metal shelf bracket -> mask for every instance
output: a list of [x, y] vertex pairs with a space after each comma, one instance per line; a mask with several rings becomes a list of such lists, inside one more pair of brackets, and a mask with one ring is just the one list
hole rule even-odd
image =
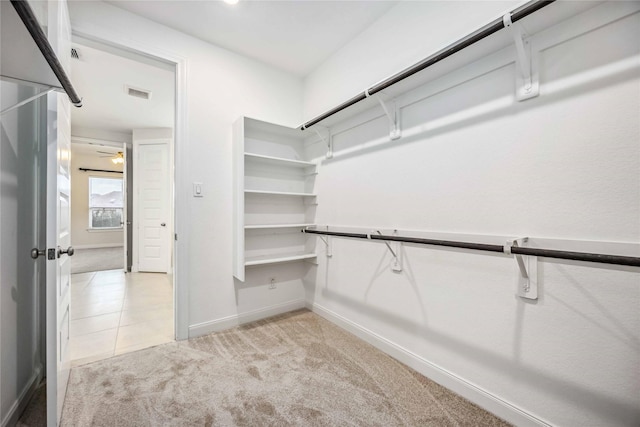
[[506, 13], [503, 17], [504, 27], [513, 35], [516, 51], [516, 67], [521, 71], [516, 76], [516, 100], [522, 101], [539, 95], [539, 81], [537, 69], [537, 54], [532, 56], [531, 41], [523, 32], [520, 24], [514, 24], [511, 19], [511, 13]]
[[[333, 142], [331, 133], [329, 128], [324, 127], [320, 126], [313, 127], [313, 129], [317, 135], [320, 140], [324, 142], [328, 149], [326, 156], [327, 160], [333, 158]], [[318, 128], [320, 128], [326, 132], [326, 136], [322, 135]]]
[[[332, 255], [332, 240], [331, 236], [327, 236], [317, 235], [315, 236], [319, 237], [326, 246], [326, 257], [331, 259]], [[306, 234], [306, 229], [303, 229], [302, 232]], [[328, 228], [329, 228], [327, 225], [326, 230], [329, 231]]]
[[[384, 101], [379, 95], [374, 95], [375, 99], [378, 101], [382, 108], [389, 121], [390, 131], [389, 135], [391, 140], [396, 140], [401, 137], [400, 120], [400, 111], [397, 102], [393, 99], [388, 101]], [[366, 97], [370, 97], [369, 90], [370, 89], [366, 89], [365, 92]]]
[[[390, 243], [384, 240], [384, 242], [394, 259], [391, 267], [392, 271], [397, 272], [402, 272], [403, 268], [402, 257], [402, 242], [392, 242], [394, 248], [392, 248]], [[383, 234], [378, 230], [374, 231], [379, 235]], [[393, 235], [397, 235], [397, 230], [393, 230]]]
[[538, 300], [538, 295], [537, 261], [537, 256], [525, 256], [512, 253], [512, 247], [525, 247], [529, 239], [526, 237], [524, 238], [516, 239], [507, 241], [504, 247], [504, 253], [508, 255], [514, 255], [519, 270], [518, 281], [517, 295], [523, 298], [527, 299]]
[[324, 242], [326, 246], [326, 256], [327, 258], [331, 258], [332, 256], [332, 240], [330, 236], [327, 236], [326, 239], [324, 237], [320, 236], [317, 236]]

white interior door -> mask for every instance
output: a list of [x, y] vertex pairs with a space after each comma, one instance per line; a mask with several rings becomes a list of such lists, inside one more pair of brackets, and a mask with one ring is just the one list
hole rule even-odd
[[[70, 242], [70, 102], [65, 94], [52, 93], [48, 95], [47, 116], [47, 205], [46, 236], [47, 244], [46, 281], [46, 335], [47, 385], [47, 425], [56, 426], [60, 421], [69, 376], [70, 364], [69, 342], [70, 258], [73, 253]], [[49, 32], [49, 40], [56, 52], [63, 67], [69, 72], [71, 37], [69, 18], [66, 2], [48, 2]]]
[[145, 143], [135, 145], [134, 177], [134, 215], [137, 219], [137, 236], [136, 241], [138, 265], [138, 271], [168, 273], [170, 262], [170, 207], [169, 143]]

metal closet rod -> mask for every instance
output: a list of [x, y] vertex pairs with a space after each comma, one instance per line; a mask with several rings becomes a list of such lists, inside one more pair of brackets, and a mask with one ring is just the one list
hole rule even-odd
[[36, 44], [67, 94], [72, 104], [77, 107], [82, 107], [82, 100], [76, 92], [70, 80], [64, 70], [48, 40], [41, 28], [27, 0], [10, 0], [14, 8], [34, 40]]
[[[311, 229], [303, 229], [302, 233], [323, 235], [339, 237], [386, 241], [390, 241], [458, 248], [492, 252], [500, 253], [504, 253], [505, 249], [503, 245], [488, 244], [432, 239], [384, 235], [326, 231]], [[564, 259], [597, 263], [609, 264], [640, 267], [640, 257], [635, 257], [603, 254], [578, 252], [544, 249], [513, 246], [509, 248], [512, 254], [535, 256], [550, 258]]]
[[[339, 105], [319, 116], [303, 124], [299, 130], [304, 130], [353, 105], [435, 64], [479, 41], [497, 32], [505, 27], [502, 16], [490, 23], [452, 44], [406, 69], [386, 79]], [[516, 22], [554, 2], [556, 0], [544, 1], [534, 0], [518, 8], [511, 12], [511, 22]]]
[[79, 168], [80, 171], [87, 172], [99, 172], [112, 173], [116, 173], [123, 174], [123, 171], [105, 170], [101, 169], [83, 168]]

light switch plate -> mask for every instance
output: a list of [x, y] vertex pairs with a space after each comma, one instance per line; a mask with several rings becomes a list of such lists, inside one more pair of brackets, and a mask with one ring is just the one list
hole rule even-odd
[[200, 182], [193, 182], [193, 197], [203, 197], [203, 184]]

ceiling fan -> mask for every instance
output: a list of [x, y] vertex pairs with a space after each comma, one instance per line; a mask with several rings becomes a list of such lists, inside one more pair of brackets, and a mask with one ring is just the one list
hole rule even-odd
[[123, 152], [120, 151], [116, 154], [108, 152], [101, 151], [97, 151], [97, 153], [105, 154], [107, 155], [102, 156], [98, 156], [103, 158], [106, 157], [111, 157], [112, 162], [115, 164], [123, 164], [124, 162], [124, 157]]

